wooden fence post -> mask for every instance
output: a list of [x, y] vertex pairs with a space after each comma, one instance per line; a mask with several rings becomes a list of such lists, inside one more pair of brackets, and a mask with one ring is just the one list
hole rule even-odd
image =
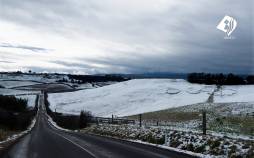
[[206, 135], [206, 111], [203, 111], [202, 114], [202, 124], [203, 134]]
[[99, 125], [99, 120], [97, 116], [96, 119], [96, 124]]
[[142, 127], [142, 114], [139, 114], [139, 126]]

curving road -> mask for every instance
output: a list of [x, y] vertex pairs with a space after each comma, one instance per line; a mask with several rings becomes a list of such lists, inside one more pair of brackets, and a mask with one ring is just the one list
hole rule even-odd
[[189, 158], [190, 156], [179, 153], [150, 146], [119, 140], [98, 136], [90, 135], [82, 133], [74, 132], [66, 132], [56, 129], [48, 120], [47, 116], [45, 112], [43, 95], [40, 95], [39, 102], [40, 105], [37, 117], [37, 121], [32, 131], [24, 137], [17, 143], [11, 147], [4, 157], [5, 158]]

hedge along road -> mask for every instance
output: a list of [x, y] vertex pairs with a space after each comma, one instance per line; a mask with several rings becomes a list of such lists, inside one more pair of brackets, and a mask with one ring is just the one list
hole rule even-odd
[[36, 124], [32, 131], [15, 144], [8, 150], [4, 156], [4, 158], [73, 158], [138, 158], [187, 158], [191, 157], [191, 156], [176, 152], [142, 144], [119, 140], [98, 136], [75, 132], [66, 132], [55, 128], [48, 120], [44, 104], [44, 96], [41, 94], [39, 98], [39, 107]]

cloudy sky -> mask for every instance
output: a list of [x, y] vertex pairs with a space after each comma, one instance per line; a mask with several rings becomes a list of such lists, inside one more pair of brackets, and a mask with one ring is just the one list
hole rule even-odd
[[[140, 73], [163, 72], [221, 72], [254, 73], [253, 24], [253, 0], [190, 0], [186, 1], [172, 0], [61, 0], [0, 0], [0, 71], [13, 71], [20, 70], [25, 71], [29, 70], [41, 72], [63, 72], [89, 74], [104, 73]], [[231, 35], [231, 39], [224, 39], [225, 33], [215, 28], [226, 14], [235, 18], [237, 22], [237, 27]]]

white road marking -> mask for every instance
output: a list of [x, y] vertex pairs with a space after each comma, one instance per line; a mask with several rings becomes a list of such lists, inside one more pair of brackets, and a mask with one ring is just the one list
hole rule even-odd
[[73, 144], [80, 148], [92, 156], [92, 157], [97, 158], [95, 155], [88, 150], [83, 147], [80, 145], [65, 137], [51, 130], [51, 132], [52, 132], [57, 135], [63, 138]]
[[[62, 135], [59, 134], [52, 130], [49, 131], [63, 138], [69, 142], [80, 148], [92, 156], [92, 157], [97, 158], [95, 155], [88, 150], [83, 147], [80, 145], [67, 138]], [[40, 102], [41, 100], [40, 104], [42, 109], [43, 114], [45, 115], [45, 113], [44, 113], [46, 110], [44, 102], [44, 95], [41, 95], [40, 100], [41, 98]], [[49, 125], [52, 126], [52, 124], [44, 118], [46, 122], [48, 122]]]

